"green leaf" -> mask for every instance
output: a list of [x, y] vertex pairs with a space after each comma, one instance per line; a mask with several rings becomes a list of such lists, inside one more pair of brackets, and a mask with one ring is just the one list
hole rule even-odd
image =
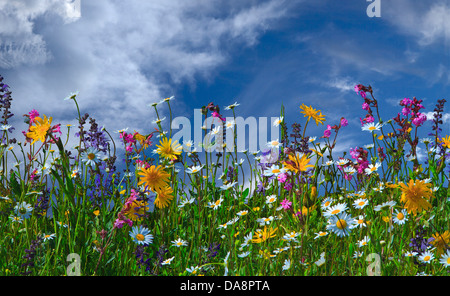
[[248, 197], [247, 196], [249, 195], [249, 188], [246, 188], [242, 194], [242, 198], [244, 199]]
[[22, 192], [20, 184], [18, 182], [15, 177], [15, 173], [12, 173], [10, 177], [10, 184], [9, 184], [13, 193], [17, 196], [20, 197]]

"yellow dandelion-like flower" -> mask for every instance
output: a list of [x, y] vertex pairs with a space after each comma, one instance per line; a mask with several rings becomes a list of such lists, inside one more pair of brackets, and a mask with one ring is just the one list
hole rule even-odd
[[401, 200], [404, 204], [404, 206], [407, 210], [409, 215], [412, 212], [415, 216], [419, 212], [423, 210], [428, 210], [431, 206], [428, 200], [432, 197], [432, 192], [431, 187], [430, 189], [431, 184], [420, 180], [415, 181], [411, 179], [408, 184], [401, 183], [399, 184], [402, 192]]
[[312, 160], [306, 157], [308, 155], [297, 152], [293, 155], [294, 154], [289, 154], [288, 156], [289, 160], [283, 162], [285, 168], [291, 171], [296, 173], [305, 171], [309, 168], [315, 166], [308, 163]]
[[164, 208], [168, 206], [173, 198], [173, 189], [169, 186], [167, 186], [157, 191], [157, 196], [154, 202], [156, 207], [161, 208], [159, 209]]
[[158, 147], [156, 151], [161, 157], [171, 160], [177, 159], [175, 158], [182, 153], [182, 146], [176, 141], [172, 142], [172, 139], [167, 139], [167, 137], [165, 137], [160, 141], [160, 145], [156, 146]]
[[135, 132], [134, 137], [136, 141], [138, 141], [144, 150], [148, 148], [149, 144], [149, 137], [147, 137], [143, 135], [138, 133], [139, 132]]
[[304, 117], [308, 117], [308, 121], [312, 118], [314, 119], [317, 125], [322, 124], [325, 120], [325, 116], [323, 115], [322, 114], [320, 110], [316, 110], [310, 106], [309, 107], [304, 104], [303, 103], [300, 107], [300, 109], [302, 109], [301, 113], [304, 114]]
[[37, 124], [29, 128], [29, 132], [25, 134], [27, 137], [33, 139], [33, 142], [30, 144], [34, 144], [36, 141], [40, 140], [41, 142], [45, 142], [48, 130], [50, 129], [52, 120], [52, 117], [48, 118], [46, 117], [48, 116], [44, 115], [44, 118], [36, 117], [33, 121]]
[[161, 165], [156, 166], [154, 165], [148, 168], [143, 167], [138, 174], [139, 176], [139, 180], [138, 185], [144, 185], [149, 187], [152, 191], [156, 191], [161, 189], [165, 187], [169, 181], [170, 174], [163, 170]]
[[264, 228], [265, 229], [256, 231], [256, 232], [253, 237], [252, 242], [253, 243], [261, 243], [269, 239], [270, 238], [275, 237], [275, 232], [276, 232], [278, 228], [273, 229], [272, 227], [268, 228], [266, 227], [268, 226], [264, 226]]
[[140, 221], [142, 220], [144, 215], [149, 209], [148, 205], [145, 201], [135, 200], [134, 200], [129, 208], [124, 214], [130, 219], [134, 221]]
[[443, 233], [439, 234], [439, 233], [434, 234], [431, 236], [435, 239], [430, 243], [432, 244], [436, 247], [437, 251], [437, 255], [439, 256], [444, 253], [444, 250], [447, 249], [448, 245], [450, 241], [450, 233], [448, 230]]
[[446, 148], [450, 148], [450, 136], [447, 135], [446, 137], [439, 139], [438, 138], [438, 142], [443, 143], [442, 146]]

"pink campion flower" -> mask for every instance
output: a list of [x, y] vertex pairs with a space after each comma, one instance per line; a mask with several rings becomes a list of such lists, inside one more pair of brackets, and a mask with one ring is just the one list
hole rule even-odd
[[353, 148], [355, 149], [351, 148], [350, 149], [350, 154], [353, 159], [358, 159], [359, 157], [358, 147]]
[[371, 123], [375, 121], [375, 120], [373, 116], [368, 116], [365, 118], [365, 122], [367, 123]]
[[418, 114], [412, 121], [413, 124], [417, 126], [421, 126], [427, 119], [426, 115], [422, 114], [423, 113], [418, 113]]
[[213, 111], [215, 112], [212, 112], [212, 116], [216, 118], [218, 118], [223, 121], [226, 121], [226, 119], [221, 116], [217, 111]]
[[402, 114], [405, 116], [407, 116], [411, 111], [411, 109], [406, 107], [405, 106], [402, 110]]
[[125, 148], [127, 152], [132, 152], [133, 151], [133, 147], [132, 144], [129, 144], [128, 146], [127, 144]]
[[131, 227], [133, 225], [133, 221], [127, 218], [119, 213], [120, 214], [118, 215], [122, 217], [120, 217], [115, 220], [113, 228], [118, 228], [118, 229], [122, 228], [125, 224], [127, 224]]
[[281, 203], [281, 207], [282, 205], [283, 209], [288, 210], [291, 208], [292, 204], [292, 202], [291, 202], [287, 199], [285, 198]]
[[28, 114], [28, 115], [30, 119], [30, 124], [34, 123], [35, 118], [38, 117], [39, 117], [39, 112], [36, 110], [35, 109], [31, 110]]
[[410, 105], [413, 101], [409, 98], [403, 98], [405, 99], [401, 100], [400, 105], [402, 106], [406, 106]]
[[366, 111], [368, 111], [370, 108], [369, 103], [368, 105], [365, 101], [362, 105], [362, 109]]
[[291, 183], [287, 182], [286, 183], [284, 186], [284, 189], [288, 191], [290, 191], [293, 187], [293, 185]]
[[331, 135], [331, 126], [329, 125], [327, 125], [327, 128], [324, 132], [324, 134], [322, 138], [329, 138]]
[[344, 118], [342, 118], [341, 121], [341, 125], [344, 127], [348, 125], [348, 120]]
[[280, 173], [277, 177], [277, 178], [280, 183], [284, 183], [285, 182], [287, 178], [287, 174], [285, 173]]
[[362, 98], [366, 98], [367, 96], [365, 92], [361, 90], [360, 93], [360, 94]]
[[344, 173], [344, 178], [349, 181], [351, 181], [352, 177], [352, 175], [350, 174]]

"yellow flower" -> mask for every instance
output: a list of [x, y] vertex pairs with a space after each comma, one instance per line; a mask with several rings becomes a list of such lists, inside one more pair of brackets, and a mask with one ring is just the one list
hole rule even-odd
[[137, 132], [135, 132], [134, 137], [140, 144], [144, 150], [148, 148], [149, 144], [148, 137], [145, 136], [140, 134]]
[[130, 219], [134, 221], [140, 221], [142, 220], [144, 215], [149, 208], [146, 202], [138, 200], [134, 200], [128, 210], [126, 210], [124, 214]]
[[390, 221], [390, 217], [388, 216], [383, 216], [382, 218], [384, 222], [388, 223]]
[[47, 118], [46, 114], [45, 116], [44, 114], [44, 118], [36, 117], [33, 121], [37, 124], [34, 126], [29, 127], [29, 132], [25, 135], [29, 138], [33, 139], [33, 142], [30, 144], [33, 144], [38, 140], [42, 141], [40, 142], [45, 142], [45, 139], [47, 135], [47, 133], [51, 126], [52, 118], [53, 117]]
[[167, 137], [164, 137], [160, 143], [161, 144], [156, 146], [158, 147], [156, 151], [160, 156], [170, 160], [173, 160], [177, 158], [177, 156], [181, 154], [182, 150], [182, 146], [176, 141], [172, 143], [172, 139], [167, 139]]
[[312, 160], [306, 157], [308, 155], [297, 152], [296, 151], [295, 155], [289, 154], [288, 156], [289, 160], [283, 162], [285, 168], [296, 173], [305, 171], [309, 168], [315, 166], [308, 163]]
[[92, 213], [96, 216], [98, 216], [100, 213], [100, 211], [98, 210], [96, 210]]
[[450, 148], [450, 136], [447, 135], [445, 138], [438, 139], [438, 143], [439, 142], [444, 144], [442, 146], [446, 148]]
[[275, 232], [276, 232], [278, 228], [272, 229], [272, 227], [271, 226], [268, 230], [266, 225], [265, 225], [263, 230], [258, 230], [254, 235], [252, 241], [252, 243], [261, 243], [269, 239], [270, 238], [275, 237]]
[[169, 186], [165, 186], [165, 187], [157, 191], [157, 196], [154, 202], [156, 207], [161, 208], [159, 209], [164, 208], [168, 206], [173, 198], [173, 189]]
[[315, 205], [312, 206], [307, 208], [308, 207], [304, 206], [302, 208], [302, 215], [306, 216], [307, 215], [316, 209], [317, 206]]
[[448, 230], [441, 234], [437, 233], [432, 235], [432, 238], [433, 236], [434, 240], [430, 242], [436, 247], [437, 251], [437, 255], [439, 256], [445, 252], [443, 251], [447, 248], [450, 241], [450, 233]]
[[399, 183], [402, 193], [401, 200], [404, 204], [404, 206], [410, 214], [412, 212], [415, 216], [417, 212], [421, 212], [423, 210], [427, 210], [432, 206], [428, 201], [432, 196], [432, 191], [430, 187], [430, 183], [425, 183], [424, 181], [418, 180], [415, 183], [414, 180], [410, 180], [407, 186], [403, 183]]
[[156, 166], [154, 165], [149, 168], [144, 168], [146, 167], [141, 168], [141, 170], [138, 174], [139, 176], [139, 180], [138, 185], [144, 185], [150, 187], [151, 191], [156, 191], [166, 186], [169, 180], [170, 174], [163, 170], [161, 165]]
[[309, 107], [303, 104], [299, 108], [303, 110], [300, 112], [304, 114], [304, 117], [308, 117], [308, 121], [312, 118], [314, 119], [317, 125], [322, 124], [325, 120], [325, 116], [321, 114], [321, 112], [320, 110], [316, 110], [310, 106]]

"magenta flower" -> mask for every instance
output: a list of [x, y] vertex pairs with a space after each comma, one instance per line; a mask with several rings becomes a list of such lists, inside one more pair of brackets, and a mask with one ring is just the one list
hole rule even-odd
[[331, 135], [331, 126], [329, 125], [327, 125], [327, 128], [324, 132], [323, 138], [329, 138]]
[[291, 183], [287, 182], [284, 186], [284, 189], [288, 191], [290, 191], [292, 189], [293, 185]]
[[421, 126], [427, 119], [426, 115], [422, 114], [423, 113], [418, 113], [418, 114], [412, 121], [413, 124], [417, 126]]
[[348, 120], [344, 118], [342, 118], [341, 121], [341, 125], [344, 127], [348, 125]]
[[226, 119], [221, 116], [217, 111], [213, 111], [215, 112], [212, 112], [212, 116], [216, 118], [218, 118], [223, 121], [226, 121]]
[[362, 109], [368, 111], [370, 108], [369, 103], [368, 105], [365, 101], [362, 105]]
[[407, 116], [411, 111], [412, 110], [406, 107], [405, 106], [402, 110], [402, 114], [405, 116]]
[[30, 119], [30, 124], [33, 123], [34, 123], [34, 119], [37, 117], [39, 117], [39, 112], [36, 110], [35, 109], [31, 110], [28, 114], [28, 115]]
[[287, 174], [285, 173], [280, 173], [277, 177], [277, 178], [280, 183], [284, 183], [285, 182], [287, 178]]
[[281, 203], [281, 207], [282, 205], [283, 209], [288, 210], [291, 208], [292, 204], [292, 202], [291, 202], [287, 199], [285, 198]]

